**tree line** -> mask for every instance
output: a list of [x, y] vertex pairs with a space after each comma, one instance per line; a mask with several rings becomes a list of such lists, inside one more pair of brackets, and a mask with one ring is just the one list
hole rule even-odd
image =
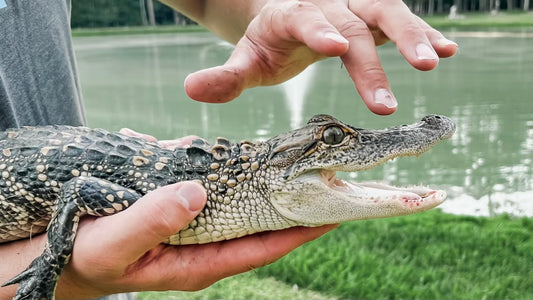
[[520, 10], [530, 11], [530, 0], [404, 0], [408, 7], [416, 14], [421, 15], [445, 14], [449, 13], [451, 7], [454, 5], [458, 12], [492, 12], [492, 13], [505, 10]]
[[143, 26], [152, 25], [150, 26], [171, 24], [184, 25], [193, 24], [194, 22], [165, 5], [153, 0], [116, 0], [112, 1], [106, 0], [72, 0], [71, 17], [71, 26], [74, 28], [94, 28], [105, 27], [128, 26]]
[[[164, 5], [154, 0], [116, 0], [112, 1], [104, 0], [76, 0], [72, 2], [72, 16], [71, 23], [73, 28], [87, 28], [125, 26], [150, 26], [171, 24], [184, 25], [193, 24], [194, 22]], [[530, 0], [403, 0], [414, 13], [421, 15], [444, 14], [449, 12], [453, 4], [458, 12], [493, 12], [503, 10], [514, 10], [519, 9], [530, 10]]]

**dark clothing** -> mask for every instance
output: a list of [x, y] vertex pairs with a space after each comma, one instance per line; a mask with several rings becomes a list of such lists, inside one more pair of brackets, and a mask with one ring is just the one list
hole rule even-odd
[[63, 124], [78, 125], [84, 125], [86, 122], [83, 104], [77, 74], [70, 28], [70, 16], [71, 0], [49, 0], [45, 1], [25, 0], [0, 0], [0, 59], [0, 130], [27, 125]]

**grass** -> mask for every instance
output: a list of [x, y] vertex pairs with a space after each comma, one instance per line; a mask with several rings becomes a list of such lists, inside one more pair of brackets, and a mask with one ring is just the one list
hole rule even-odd
[[156, 27], [148, 26], [118, 27], [96, 28], [72, 28], [72, 36], [76, 37], [93, 36], [120, 35], [150, 34], [167, 33], [177, 33], [200, 32], [206, 32], [206, 29], [201, 26], [197, 25], [179, 26], [167, 25], [154, 26]]
[[[326, 297], [349, 299], [533, 299], [533, 219], [503, 216], [487, 218], [449, 215], [435, 210], [413, 216], [347, 223], [316, 241], [306, 244], [274, 264], [257, 270], [253, 273], [228, 279], [206, 290], [179, 296], [183, 299], [310, 299], [289, 293], [294, 285], [306, 292], [315, 291], [320, 298]], [[158, 297], [149, 298], [150, 293], [141, 293], [142, 299], [155, 299]], [[279, 290], [288, 291], [277, 296]], [[165, 294], [166, 299], [172, 294]]]
[[211, 287], [198, 292], [151, 292], [139, 293], [136, 298], [140, 300], [163, 299], [169, 300], [178, 299], [196, 300], [201, 299], [252, 299], [275, 300], [287, 299], [296, 300], [315, 300], [336, 299], [320, 293], [304, 289], [300, 289], [295, 285], [290, 285], [286, 283], [278, 281], [270, 277], [264, 278], [259, 276], [253, 272], [246, 273], [222, 280], [216, 283]]
[[525, 27], [533, 27], [533, 13], [521, 11], [513, 11], [509, 12], [505, 11], [501, 11], [498, 15], [492, 15], [488, 13], [470, 13], [464, 14], [465, 18], [450, 20], [447, 16], [449, 15], [442, 15], [426, 16], [422, 18], [433, 27], [441, 29], [446, 28], [478, 29], [494, 28]]

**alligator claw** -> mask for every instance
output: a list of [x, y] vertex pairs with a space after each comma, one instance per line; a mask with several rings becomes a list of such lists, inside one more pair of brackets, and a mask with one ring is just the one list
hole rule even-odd
[[27, 269], [15, 277], [3, 284], [2, 286], [6, 286], [14, 284], [19, 284], [16, 296], [12, 299], [16, 300], [29, 299], [54, 299], [55, 287], [59, 276], [53, 262], [46, 259], [43, 254], [34, 260]]
[[198, 217], [185, 228], [170, 237], [166, 242], [175, 245], [216, 242], [266, 230], [277, 230], [294, 226], [312, 226], [411, 214], [432, 208], [444, 201], [445, 192], [416, 188], [399, 188], [381, 184], [355, 184], [335, 178], [335, 172], [356, 172], [372, 168], [397, 157], [419, 155], [440, 141], [451, 137], [456, 128], [453, 121], [443, 116], [430, 115], [415, 124], [379, 130], [371, 130], [353, 127], [327, 115], [316, 115], [305, 126], [258, 143], [246, 142], [232, 143], [221, 137], [212, 145], [202, 140], [195, 140], [189, 148], [166, 149], [157, 144], [115, 133], [82, 127], [58, 126], [30, 127], [0, 132], [0, 243], [20, 239], [45, 230], [44, 226], [48, 223], [47, 244], [43, 254], [33, 261], [29, 268], [5, 284], [19, 284], [16, 299], [53, 299], [60, 272], [70, 259], [80, 218], [85, 215], [108, 216], [128, 208], [144, 195], [158, 187], [187, 180], [199, 182], [205, 187], [208, 195], [207, 204]]

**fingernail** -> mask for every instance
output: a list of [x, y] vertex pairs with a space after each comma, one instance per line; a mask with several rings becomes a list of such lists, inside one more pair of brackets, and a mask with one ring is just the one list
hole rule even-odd
[[137, 136], [140, 134], [136, 132], [131, 129], [127, 128], [122, 128], [121, 130], [120, 128], [120, 133], [128, 135], [132, 135]]
[[346, 39], [341, 35], [337, 33], [333, 32], [326, 32], [324, 35], [325, 38], [332, 40], [339, 43], [347, 44], [349, 43], [347, 39]]
[[187, 82], [189, 78], [193, 73], [189, 73], [186, 77], [183, 84], [184, 84], [184, 88], [185, 86], [186, 88]]
[[421, 60], [438, 60], [438, 56], [437, 55], [428, 45], [424, 44], [418, 44], [415, 49], [416, 54], [418, 59]]
[[191, 182], [183, 182], [179, 187], [176, 193], [177, 193], [178, 199], [185, 208], [192, 212], [198, 211], [204, 207], [206, 199], [206, 194], [204, 189], [198, 184]]
[[382, 104], [384, 105], [388, 108], [393, 108], [397, 107], [397, 102], [396, 100], [390, 93], [387, 89], [377, 89], [375, 92], [375, 97], [374, 99], [375, 103]]
[[445, 46], [452, 45], [458, 46], [458, 44], [453, 41], [450, 40], [445, 38], [441, 38], [443, 39], [439, 39], [438, 42], [441, 46]]

